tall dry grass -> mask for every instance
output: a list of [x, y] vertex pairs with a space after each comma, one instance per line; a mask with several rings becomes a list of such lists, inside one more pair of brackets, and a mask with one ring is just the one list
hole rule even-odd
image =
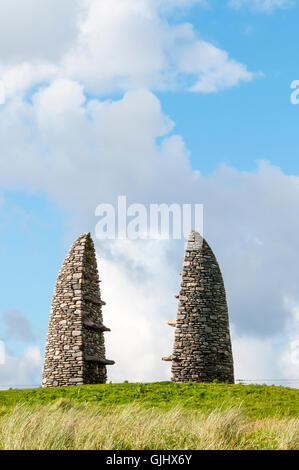
[[150, 409], [132, 404], [124, 406], [102, 407], [90, 404], [81, 405], [65, 400], [59, 400], [53, 404], [34, 407], [22, 404], [9, 409], [0, 409], [0, 449], [5, 450], [60, 449], [105, 450], [129, 450], [148, 449], [153, 450], [233, 449], [299, 449], [299, 418], [269, 418], [260, 420], [247, 418], [240, 406], [224, 410], [218, 409], [209, 413], [175, 407], [169, 411], [162, 411], [156, 408]]

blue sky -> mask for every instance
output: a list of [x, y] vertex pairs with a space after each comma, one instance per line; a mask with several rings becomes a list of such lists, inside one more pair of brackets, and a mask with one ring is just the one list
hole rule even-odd
[[[39, 383], [52, 293], [58, 271], [72, 241], [82, 233], [91, 230], [93, 237], [96, 220], [93, 212], [99, 203], [116, 201], [117, 195], [126, 194], [130, 202], [152, 202], [204, 203], [205, 235], [215, 251], [223, 272], [228, 294], [237, 375], [250, 379], [277, 378], [298, 378], [298, 364], [295, 359], [299, 339], [298, 242], [299, 163], [298, 152], [299, 105], [291, 105], [291, 82], [299, 78], [298, 59], [298, 2], [257, 0], [236, 2], [189, 0], [102, 0], [43, 0], [26, 0], [16, 9], [15, 0], [4, 0], [0, 17], [0, 76], [7, 100], [0, 107], [0, 256], [1, 264], [0, 339], [5, 340], [8, 352], [7, 366], [0, 366], [0, 386]], [[177, 313], [173, 296], [179, 287], [179, 274], [185, 243], [106, 244], [96, 241], [107, 309], [103, 316], [113, 332], [107, 340], [108, 349], [120, 366], [110, 373], [112, 381], [169, 379], [169, 367], [159, 360], [172, 345], [172, 332], [162, 325]], [[133, 338], [129, 345], [122, 343], [122, 330], [133, 324], [134, 328], [125, 333]], [[140, 364], [132, 365], [131, 356], [140, 357]], [[60, 41], [53, 41], [54, 28]], [[7, 337], [14, 327], [17, 334]], [[156, 294], [149, 299], [148, 290]]]
[[176, 124], [176, 131], [183, 135], [191, 154], [192, 166], [207, 174], [214, 171], [221, 164], [231, 165], [239, 169], [252, 170], [256, 167], [255, 162], [259, 159], [269, 160], [288, 174], [298, 174], [299, 168], [297, 137], [299, 118], [298, 108], [290, 104], [290, 83], [299, 76], [298, 55], [298, 27], [299, 5], [286, 10], [277, 10], [264, 14], [246, 9], [235, 11], [227, 8], [224, 2], [213, 1], [210, 9], [193, 8], [186, 17], [200, 33], [200, 37], [210, 41], [229, 52], [232, 57], [247, 64], [249, 70], [264, 74], [250, 83], [212, 95], [181, 93], [176, 94], [168, 93], [159, 94], [165, 112], [170, 115]]

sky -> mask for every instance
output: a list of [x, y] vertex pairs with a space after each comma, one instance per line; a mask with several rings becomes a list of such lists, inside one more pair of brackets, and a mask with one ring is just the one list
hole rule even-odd
[[25, 0], [2, 0], [0, 8], [0, 177], [0, 340], [5, 343], [6, 362], [0, 366], [0, 387], [38, 385], [40, 381], [52, 293], [60, 266], [71, 244], [80, 234], [90, 231], [96, 243], [102, 296], [107, 305], [103, 308], [104, 322], [112, 331], [105, 336], [107, 356], [117, 362], [108, 371], [108, 380], [112, 382], [170, 380], [170, 365], [160, 358], [171, 353], [174, 331], [165, 323], [175, 317], [185, 240], [126, 240], [104, 241], [95, 239], [96, 207], [102, 203], [116, 204], [118, 196], [126, 194], [128, 203], [204, 204], [204, 235], [215, 252], [223, 274], [228, 300], [236, 379], [296, 386], [299, 382], [299, 220], [299, 166], [298, 149], [299, 109], [296, 91], [299, 87], [298, 34], [299, 1], [293, 0]]

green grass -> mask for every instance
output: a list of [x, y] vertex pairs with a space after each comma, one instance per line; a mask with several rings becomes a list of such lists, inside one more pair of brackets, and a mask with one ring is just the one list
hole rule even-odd
[[7, 409], [17, 404], [36, 405], [43, 405], [50, 404], [61, 398], [69, 400], [74, 403], [83, 403], [98, 404], [102, 406], [136, 404], [148, 408], [153, 407], [168, 411], [177, 405], [185, 409], [209, 412], [221, 407], [223, 410], [241, 405], [246, 416], [253, 418], [262, 418], [278, 416], [283, 417], [299, 417], [299, 390], [290, 388], [264, 385], [232, 385], [217, 383], [208, 384], [196, 383], [177, 384], [170, 382], [159, 382], [157, 383], [130, 383], [75, 386], [57, 388], [19, 389], [4, 391], [0, 392], [0, 407]]
[[156, 407], [149, 408], [136, 404], [102, 406], [94, 403], [78, 403], [65, 399], [60, 399], [50, 404], [30, 406], [23, 403], [10, 407], [0, 415], [0, 450], [171, 450], [236, 450], [252, 449], [257, 450], [275, 449], [280, 450], [299, 450], [299, 420], [293, 417], [253, 419], [246, 416], [241, 406], [207, 412], [187, 409], [180, 406], [175, 406], [166, 411]]
[[299, 390], [289, 388], [263, 385], [230, 385], [218, 383], [206, 384], [195, 383], [179, 384], [168, 382], [157, 383], [130, 383], [80, 386], [24, 390], [9, 390], [0, 392], [0, 450], [7, 449], [92, 449], [127, 450], [148, 449], [152, 450], [233, 449], [299, 449]]

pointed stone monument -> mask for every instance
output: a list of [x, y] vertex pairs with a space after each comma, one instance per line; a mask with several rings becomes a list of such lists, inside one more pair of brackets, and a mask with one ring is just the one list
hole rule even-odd
[[106, 360], [105, 355], [104, 332], [110, 330], [103, 325], [102, 306], [106, 304], [101, 299], [95, 249], [89, 232], [79, 237], [72, 245], [63, 263], [58, 276], [53, 297], [46, 346], [42, 383], [42, 387], [52, 387], [73, 385], [105, 383], [107, 378], [106, 365], [113, 365], [114, 361]]
[[172, 361], [172, 382], [211, 382], [215, 380], [228, 383], [234, 383], [234, 374], [228, 312], [225, 289], [220, 269], [214, 254], [207, 242], [201, 236], [198, 232], [192, 231], [188, 241], [183, 266], [181, 288], [179, 295], [174, 296], [179, 300], [177, 319], [167, 322], [170, 326], [175, 327], [175, 338], [172, 356], [161, 358], [167, 361]]

